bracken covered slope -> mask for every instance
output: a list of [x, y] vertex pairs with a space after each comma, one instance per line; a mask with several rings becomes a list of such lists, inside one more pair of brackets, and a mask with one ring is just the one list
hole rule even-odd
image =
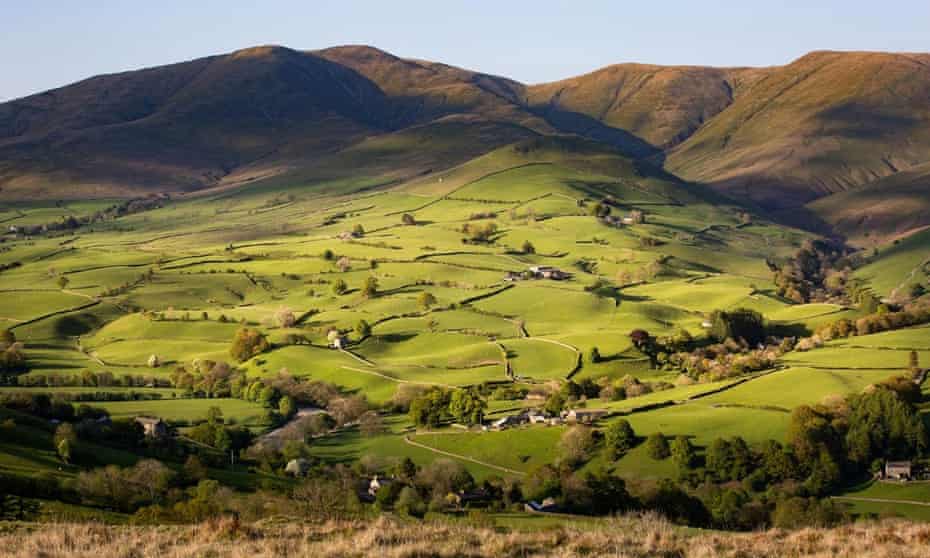
[[530, 558], [586, 556], [712, 558], [744, 557], [773, 558], [847, 558], [867, 556], [875, 558], [923, 558], [930, 543], [930, 526], [900, 521], [856, 524], [829, 529], [807, 528], [796, 531], [773, 530], [748, 533], [703, 532], [692, 535], [656, 516], [628, 517], [593, 522], [585, 527], [562, 527], [535, 532], [510, 532], [441, 523], [413, 523], [383, 519], [367, 522], [329, 522], [321, 524], [304, 524], [290, 520], [253, 525], [240, 524], [230, 519], [192, 526], [130, 527], [70, 524], [13, 527], [0, 533], [0, 555], [14, 557], [81, 558], [119, 556], [173, 558], [201, 556], [258, 558], [276, 556], [363, 557], [510, 557]]
[[881, 178], [862, 187], [821, 198], [809, 204], [808, 208], [839, 232], [852, 240], [861, 241], [867, 238], [879, 240], [904, 236], [930, 226], [930, 162]]

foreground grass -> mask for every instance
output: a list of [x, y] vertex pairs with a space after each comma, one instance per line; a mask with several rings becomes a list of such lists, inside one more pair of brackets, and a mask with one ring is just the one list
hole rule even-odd
[[912, 557], [925, 556], [930, 540], [930, 526], [894, 520], [853, 524], [829, 529], [807, 528], [795, 531], [772, 530], [749, 533], [693, 532], [673, 525], [655, 515], [629, 516], [597, 522], [587, 526], [560, 526], [543, 530], [504, 530], [445, 523], [411, 524], [384, 518], [368, 522], [334, 522], [307, 524], [270, 520], [249, 526], [232, 520], [220, 520], [199, 525], [168, 527], [127, 527], [92, 524], [20, 525], [0, 526], [0, 552], [1, 556], [88, 557], [130, 556], [139, 557], [184, 557], [205, 556], [228, 557], [302, 556], [350, 557], [359, 556], [399, 557], [403, 556], [538, 557], [606, 556], [629, 557], [668, 556], [695, 558], [714, 557], [822, 557], [833, 556]]

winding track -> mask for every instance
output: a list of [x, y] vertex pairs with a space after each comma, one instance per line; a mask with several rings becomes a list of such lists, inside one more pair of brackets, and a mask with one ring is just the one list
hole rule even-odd
[[466, 456], [453, 453], [438, 449], [413, 441], [409, 435], [404, 435], [404, 441], [408, 444], [437, 454], [472, 463], [482, 466], [497, 470], [510, 474], [520, 476], [526, 476], [525, 472], [520, 471], [482, 461]]

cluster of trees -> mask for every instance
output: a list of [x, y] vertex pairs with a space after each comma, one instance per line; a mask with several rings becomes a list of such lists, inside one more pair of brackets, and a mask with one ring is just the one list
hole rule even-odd
[[745, 344], [730, 339], [724, 342], [695, 348], [689, 351], [684, 351], [668, 354], [667, 364], [679, 370], [692, 380], [703, 382], [711, 382], [773, 367], [780, 356], [792, 349], [793, 343], [789, 338], [776, 344], [766, 345], [760, 348], [750, 348]]
[[632, 376], [628, 375], [618, 380], [611, 380], [608, 376], [600, 377], [596, 380], [589, 378], [584, 378], [577, 382], [570, 379], [561, 384], [558, 389], [549, 394], [543, 406], [543, 411], [549, 416], [558, 416], [562, 411], [579, 405], [590, 399], [600, 398], [609, 401], [613, 401], [644, 394], [654, 390], [665, 389], [660, 383], [653, 384], [642, 382]]
[[435, 427], [446, 421], [453, 419], [461, 423], [469, 425], [481, 424], [488, 404], [476, 388], [472, 387], [451, 390], [435, 387], [417, 395], [410, 400], [408, 413], [411, 419], [417, 426], [430, 427]]
[[263, 333], [256, 329], [244, 327], [236, 331], [230, 350], [230, 354], [237, 362], [243, 362], [270, 349], [271, 345]]
[[[530, 473], [523, 486], [524, 498], [553, 497], [567, 511], [582, 513], [604, 513], [604, 506], [620, 506], [614, 509], [648, 509], [660, 511], [671, 519], [697, 526], [748, 530], [772, 525], [786, 527], [835, 523], [842, 518], [842, 513], [827, 502], [817, 500], [825, 493], [819, 482], [823, 475], [817, 464], [804, 464], [793, 446], [770, 440], [755, 448], [739, 437], [717, 438], [700, 453], [688, 436], [669, 437], [657, 431], [644, 439], [637, 436], [628, 421], [621, 419], [610, 423], [602, 433], [582, 425], [566, 430], [559, 443], [559, 462], [555, 465], [546, 465]], [[616, 481], [601, 473], [601, 482], [614, 487], [615, 502], [600, 502], [601, 496], [596, 491], [592, 507], [577, 506], [578, 498], [571, 493], [591, 480], [578, 472], [584, 463], [594, 457], [599, 447], [608, 462], [618, 460], [641, 443], [650, 459], [674, 461], [679, 479], [665, 479], [633, 496], [623, 493]]]
[[361, 294], [366, 298], [374, 298], [378, 293], [379, 283], [377, 278], [373, 276], [368, 276], [365, 280], [362, 287]]
[[642, 267], [631, 271], [624, 269], [619, 270], [616, 275], [616, 281], [621, 287], [643, 282], [654, 279], [667, 270], [666, 266], [661, 261], [655, 260]]
[[590, 206], [588, 210], [589, 215], [599, 218], [604, 218], [611, 214], [612, 210], [609, 204], [603, 201], [599, 201]]
[[892, 378], [861, 393], [820, 405], [798, 407], [793, 411], [788, 432], [788, 439], [800, 463], [809, 468], [807, 481], [813, 493], [822, 494], [834, 489], [844, 478], [877, 470], [884, 460], [907, 459], [925, 455], [930, 447], [930, 437], [915, 405], [921, 398], [920, 392], [910, 378]]
[[17, 226], [18, 232], [24, 235], [31, 236], [46, 232], [57, 231], [69, 231], [95, 223], [162, 207], [169, 197], [160, 195], [152, 195], [148, 197], [127, 200], [97, 211], [92, 214], [78, 217], [72, 215], [64, 216], [57, 220], [43, 224]]
[[847, 283], [854, 263], [850, 257], [850, 250], [841, 244], [828, 240], [805, 240], [799, 250], [780, 267], [771, 262], [767, 262], [773, 273], [778, 295], [783, 296], [798, 303], [821, 302], [846, 296]]
[[487, 223], [465, 223], [460, 230], [466, 236], [461, 240], [465, 243], [487, 243], [491, 241], [498, 230], [498, 225], [492, 221]]
[[463, 496], [467, 493], [481, 494], [482, 498], [493, 499], [494, 494], [502, 491], [502, 484], [487, 480], [482, 487], [478, 487], [473, 477], [461, 463], [448, 459], [438, 459], [421, 469], [409, 459], [409, 457], [397, 462], [388, 473], [390, 481], [386, 483], [376, 492], [374, 504], [380, 510], [392, 509], [403, 516], [420, 517], [428, 511], [442, 512], [460, 508], [463, 503]]
[[187, 397], [233, 397], [233, 391], [241, 392], [244, 375], [230, 367], [226, 362], [219, 362], [207, 359], [195, 359], [190, 366], [179, 365], [169, 374], [168, 379], [172, 387], [183, 390]]
[[0, 406], [47, 420], [69, 421], [74, 419], [76, 415], [75, 407], [69, 402], [58, 396], [53, 397], [48, 394], [40, 393], [2, 393], [0, 397]]
[[930, 303], [922, 302], [910, 303], [899, 311], [891, 311], [883, 306], [873, 313], [854, 320], [844, 318], [819, 327], [810, 342], [812, 346], [818, 345], [820, 341], [825, 341], [859, 335], [866, 335], [929, 323], [930, 323]]
[[753, 346], [762, 343], [766, 337], [766, 328], [763, 316], [759, 312], [749, 309], [741, 308], [730, 311], [715, 311], [710, 318], [711, 326], [709, 330], [710, 336], [719, 342], [731, 339]]
[[114, 509], [126, 513], [135, 513], [134, 519], [141, 522], [172, 521], [183, 521], [196, 522], [218, 516], [228, 510], [233, 491], [222, 486], [218, 481], [205, 478], [206, 470], [197, 457], [191, 457], [179, 473], [155, 459], [143, 459], [131, 467], [122, 468], [113, 465], [81, 472], [74, 483], [74, 490], [83, 503]]
[[686, 329], [666, 337], [654, 337], [647, 331], [638, 328], [629, 334], [635, 348], [648, 357], [652, 366], [679, 370], [693, 381], [714, 381], [768, 368], [774, 365], [777, 358], [794, 347], [791, 339], [779, 339], [768, 337], [766, 324], [761, 314], [750, 309], [737, 309], [732, 311], [716, 311], [709, 317], [710, 326], [707, 338], [695, 339]]
[[[171, 387], [171, 381], [159, 376], [130, 374], [116, 375], [108, 371], [98, 371], [84, 370], [77, 374], [63, 374], [59, 373], [43, 374], [32, 374], [15, 377], [8, 377], [8, 383], [28, 387], [98, 387], [102, 388], [111, 387]], [[144, 394], [136, 392], [132, 398], [138, 398], [148, 396], [160, 396], [160, 394]], [[108, 393], [107, 397], [114, 397], [118, 395], [111, 392], [104, 392]], [[76, 397], [82, 394], [69, 394]]]
[[239, 453], [250, 446], [253, 439], [253, 433], [247, 428], [226, 425], [223, 419], [222, 412], [218, 407], [212, 407], [208, 410], [206, 420], [192, 428], [188, 431], [187, 436], [201, 444], [211, 447], [230, 456], [230, 461], [234, 462]]
[[629, 492], [623, 479], [610, 473], [603, 469], [589, 472], [576, 471], [564, 464], [562, 466], [544, 465], [531, 471], [519, 487], [523, 500], [540, 501], [552, 497], [559, 509], [569, 512], [587, 515], [605, 515], [638, 509], [642, 506]]
[[423, 291], [418, 295], [417, 302], [419, 307], [424, 310], [428, 310], [438, 302], [436, 298], [432, 293], [427, 291]]
[[22, 263], [18, 261], [12, 261], [14, 262], [4, 263], [0, 264], [0, 272], [6, 271], [11, 269], [15, 269], [22, 266]]
[[17, 341], [15, 334], [9, 330], [5, 329], [0, 331], [0, 374], [8, 374], [26, 371], [26, 358], [23, 344]]
[[[100, 457], [84, 442], [103, 443], [135, 451], [151, 451], [155, 453], [172, 449], [145, 445], [145, 440], [141, 426], [130, 420], [110, 420], [106, 410], [85, 404], [75, 406], [61, 397], [38, 393], [5, 394], [0, 400], [0, 406], [20, 414], [1, 423], [3, 439], [32, 445], [36, 443], [35, 430], [51, 433], [50, 446], [64, 463], [96, 464]], [[17, 425], [26, 426], [29, 430], [18, 429]]]

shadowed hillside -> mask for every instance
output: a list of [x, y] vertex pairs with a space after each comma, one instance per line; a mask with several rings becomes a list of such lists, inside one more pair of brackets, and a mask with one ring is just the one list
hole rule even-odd
[[834, 192], [847, 190], [930, 160], [930, 112], [927, 101], [930, 96], [930, 55], [818, 52], [803, 57], [787, 66], [768, 69], [746, 86], [737, 88], [733, 103], [668, 154], [668, 169], [686, 178], [710, 184], [737, 197], [747, 197], [771, 208], [793, 207]]
[[872, 182], [860, 188], [827, 196], [811, 203], [808, 207], [833, 226], [839, 232], [854, 240], [862, 241], [869, 237], [873, 240], [879, 240], [906, 235], [930, 225], [930, 164], [923, 164]]
[[586, 75], [555, 82], [527, 87], [527, 104], [544, 113], [558, 110], [580, 113], [611, 127], [626, 130], [658, 148], [666, 148], [676, 145], [688, 137], [707, 120], [726, 108], [732, 101], [733, 94], [731, 80], [734, 71], [699, 67], [669, 67], [635, 64], [623, 64], [608, 67]]
[[0, 105], [0, 184], [6, 197], [73, 197], [130, 195], [144, 191], [187, 190], [217, 183], [234, 168], [261, 159], [285, 160], [333, 150], [389, 126], [391, 114], [385, 96], [374, 84], [353, 71], [319, 57], [277, 47], [260, 47], [174, 65], [93, 78], [70, 86]]
[[315, 54], [356, 71], [378, 85], [391, 99], [397, 111], [397, 121], [400, 126], [421, 123], [452, 114], [474, 114], [489, 119], [512, 122], [545, 133], [555, 131], [546, 122], [530, 113], [521, 103], [520, 94], [524, 85], [512, 80], [433, 62], [400, 58], [378, 49], [366, 46], [343, 46], [317, 51]]

